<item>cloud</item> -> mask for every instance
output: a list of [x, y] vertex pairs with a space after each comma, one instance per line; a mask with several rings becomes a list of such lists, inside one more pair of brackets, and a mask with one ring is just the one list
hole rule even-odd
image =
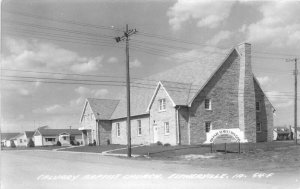
[[130, 62], [130, 68], [139, 67], [141, 66], [141, 62], [137, 59], [135, 59], [135, 60]]
[[268, 76], [265, 76], [261, 77], [257, 77], [257, 81], [258, 80], [260, 85], [265, 85], [269, 83], [270, 82], [270, 78]]
[[118, 58], [114, 57], [110, 57], [107, 61], [109, 63], [117, 63], [119, 61]]
[[46, 112], [50, 113], [57, 112], [57, 111], [62, 109], [63, 107], [60, 105], [56, 104], [45, 108]]
[[33, 110], [33, 113], [40, 114], [55, 114], [68, 113], [70, 111], [69, 107], [57, 104], [52, 105], [41, 108], [38, 108]]
[[8, 37], [5, 40], [5, 46], [8, 51], [8, 55], [4, 55], [2, 63], [3, 68], [17, 69], [36, 70], [59, 71], [70, 71], [79, 73], [83, 73], [92, 71], [96, 71], [103, 66], [101, 63], [103, 58], [102, 56], [94, 57], [83, 57], [74, 52], [49, 43], [42, 43], [36, 40], [27, 41]]
[[82, 106], [85, 101], [86, 98], [103, 98], [107, 95], [109, 91], [106, 89], [92, 89], [85, 87], [80, 86], [75, 89], [75, 92], [79, 94], [81, 96], [77, 98], [70, 101], [70, 105], [71, 107], [75, 107]]
[[234, 4], [234, 1], [219, 1], [199, 0], [179, 0], [168, 10], [167, 15], [169, 18], [169, 23], [173, 30], [179, 30], [184, 22], [186, 22], [191, 19], [197, 21], [197, 27], [201, 27], [214, 28], [218, 27], [223, 21], [227, 19], [230, 13], [232, 5]]
[[19, 88], [19, 93], [24, 96], [26, 96], [30, 94], [30, 93], [27, 89], [21, 88], [20, 90]]
[[218, 43], [224, 40], [229, 39], [232, 34], [232, 32], [225, 30], [223, 30], [221, 31], [215, 35], [212, 39], [208, 41], [208, 44], [213, 45], [215, 45], [220, 44]]
[[262, 19], [255, 23], [251, 24], [247, 27], [247, 40], [253, 43], [262, 43], [268, 45], [272, 47], [277, 47], [292, 46], [299, 47], [300, 35], [300, 21], [299, 17], [300, 7], [300, 2], [294, 1], [271, 1], [263, 3], [259, 8], [259, 12], [260, 11], [262, 15]]
[[73, 65], [71, 68], [74, 72], [79, 73], [84, 73], [92, 71], [98, 70], [98, 68], [102, 67], [101, 60], [102, 62], [103, 57], [96, 57], [92, 59], [90, 59], [86, 62], [78, 63]]

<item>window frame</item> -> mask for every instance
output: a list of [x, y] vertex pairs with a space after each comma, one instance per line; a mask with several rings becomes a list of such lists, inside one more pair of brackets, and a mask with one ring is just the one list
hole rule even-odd
[[[205, 98], [204, 103], [204, 109], [207, 110], [212, 110], [212, 102], [210, 98]], [[206, 102], [208, 99], [209, 105], [208, 103], [208, 108], [206, 108]]]
[[166, 135], [170, 135], [170, 126], [169, 122], [164, 122], [164, 134]]
[[[257, 133], [261, 133], [262, 131], [262, 123], [261, 122], [257, 122], [256, 125], [256, 131]], [[257, 127], [258, 129], [258, 124], [260, 129], [258, 131]]]
[[159, 102], [159, 112], [166, 111], [166, 98], [163, 98], [158, 100]]
[[[209, 133], [212, 129], [212, 122], [210, 121], [205, 121], [204, 123], [205, 129], [205, 133]], [[209, 131], [207, 131], [207, 123], [209, 123]]]
[[120, 123], [118, 123], [120, 122], [116, 123], [116, 133], [117, 137], [120, 137], [121, 136]]
[[142, 134], [142, 125], [141, 120], [137, 120], [137, 136], [141, 136]]
[[[45, 141], [48, 142], [55, 142], [56, 140], [57, 139], [52, 137], [48, 137], [46, 138], [45, 136]], [[49, 140], [50, 139], [52, 140]]]
[[[256, 112], [260, 112], [261, 110], [261, 105], [260, 101], [256, 101], [255, 108], [256, 106]], [[258, 105], [258, 106], [257, 107], [257, 105]]]

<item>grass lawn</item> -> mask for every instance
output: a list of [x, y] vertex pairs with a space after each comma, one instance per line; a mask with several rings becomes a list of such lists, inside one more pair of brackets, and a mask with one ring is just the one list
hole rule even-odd
[[[211, 145], [192, 145], [170, 146], [154, 145], [148, 146], [144, 146], [132, 148], [132, 154], [143, 155], [148, 155], [152, 158], [167, 159], [176, 159], [181, 156], [193, 154], [200, 155], [204, 155], [212, 152], [215, 153], [221, 152], [225, 152], [225, 144], [214, 144], [211, 149]], [[240, 144], [240, 154], [249, 153], [264, 151], [272, 151], [279, 148], [285, 148], [295, 146], [293, 141], [273, 141], [275, 142], [253, 143]], [[229, 154], [233, 153], [234, 154], [238, 154], [239, 150], [239, 143], [233, 143], [231, 144], [226, 144], [226, 152]], [[111, 153], [122, 154], [126, 154], [128, 149], [123, 149], [125, 150], [120, 150], [114, 151]]]
[[31, 147], [27, 147], [23, 146], [25, 147], [18, 147], [14, 148], [8, 147], [2, 147], [1, 150], [50, 150], [62, 148], [65, 148], [65, 146], [43, 146]]
[[[183, 153], [206, 153], [210, 151], [210, 147], [206, 146], [194, 145], [195, 146], [190, 145], [172, 146], [152, 145], [150, 146], [144, 146], [132, 148], [132, 154], [143, 155], [148, 155], [151, 157], [165, 157], [167, 158], [176, 156]], [[125, 150], [121, 150], [113, 151], [112, 153], [122, 154], [126, 154], [127, 153], [127, 149], [123, 149]]]
[[58, 151], [67, 151], [84, 152], [101, 153], [104, 151], [112, 150], [120, 148], [124, 148], [127, 146], [123, 145], [115, 144], [110, 144], [112, 145], [95, 146], [81, 146], [73, 148], [63, 149]]
[[203, 167], [214, 167], [231, 168], [235, 170], [242, 171], [270, 172], [284, 172], [286, 173], [299, 172], [296, 174], [300, 175], [300, 145], [292, 145], [290, 146], [280, 147], [265, 151], [266, 150], [260, 149], [255, 151], [251, 151], [239, 154], [237, 153], [219, 153], [205, 154], [213, 156], [210, 158], [196, 157], [189, 159], [185, 158], [185, 156], [181, 156], [176, 158], [184, 161], [179, 161], [183, 163], [191, 164]]

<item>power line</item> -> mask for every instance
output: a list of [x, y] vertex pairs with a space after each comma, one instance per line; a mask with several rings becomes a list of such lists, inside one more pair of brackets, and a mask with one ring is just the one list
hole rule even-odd
[[[83, 80], [60, 78], [51, 78], [37, 77], [17, 76], [11, 76], [3, 75], [3, 77], [22, 79], [36, 79], [34, 80], [16, 80], [18, 81], [31, 82], [29, 81], [36, 82], [54, 83], [61, 84], [77, 84], [98, 85], [104, 85], [111, 86], [109, 85], [116, 86], [124, 86], [125, 82], [124, 81], [100, 80]], [[201, 86], [199, 85], [195, 85], [191, 84], [190, 87], [171, 86], [167, 86], [168, 90], [173, 91], [180, 92], [189, 91], [187, 90], [194, 92], [199, 91], [201, 87], [193, 88], [191, 87]], [[157, 84], [151, 83], [147, 83], [131, 82], [135, 87], [146, 88], [156, 89]], [[274, 96], [283, 97], [289, 96], [293, 96], [294, 95], [288, 95], [293, 93], [291, 92], [278, 92], [278, 94], [274, 94], [270, 96]], [[231, 92], [233, 92], [240, 91], [233, 88], [225, 88]], [[67, 82], [60, 82], [63, 81], [71, 81], [71, 83]], [[273, 91], [263, 91], [267, 93]], [[6, 80], [11, 81], [11, 79], [3, 79]], [[93, 82], [91, 83], [85, 83], [87, 82]]]
[[59, 18], [54, 18], [42, 17], [39, 15], [35, 15], [27, 13], [17, 11], [13, 11], [1, 10], [4, 12], [12, 14], [19, 15], [23, 16], [37, 19], [41, 19], [55, 22], [69, 24], [81, 26], [86, 27], [90, 27], [100, 29], [111, 30], [118, 31], [122, 31], [122, 30], [118, 28], [105, 26], [97, 25], [90, 24], [76, 21], [72, 20], [68, 20]]
[[[42, 17], [39, 15], [35, 15], [23, 12], [17, 11], [12, 11], [2, 10], [2, 11], [7, 13], [12, 14], [38, 19], [46, 20], [60, 23], [69, 24], [86, 27], [109, 30], [114, 31], [122, 31], [122, 30], [118, 28], [114, 28], [106, 26], [96, 25], [70, 20], [56, 18]], [[144, 32], [139, 32], [138, 35], [160, 39], [170, 41], [188, 44], [199, 46], [202, 46], [222, 48], [226, 49], [226, 47], [224, 47], [218, 46], [220, 47], [210, 45], [206, 43], [196, 43], [189, 41], [182, 40], [177, 38], [174, 38], [167, 36]], [[253, 51], [253, 53], [262, 54], [269, 54], [277, 56], [279, 55], [286, 56], [300, 56], [298, 55], [293, 54], [275, 53], [263, 51]], [[168, 45], [164, 45], [171, 48], [175, 48]], [[183, 47], [174, 47], [176, 48], [181, 48]]]

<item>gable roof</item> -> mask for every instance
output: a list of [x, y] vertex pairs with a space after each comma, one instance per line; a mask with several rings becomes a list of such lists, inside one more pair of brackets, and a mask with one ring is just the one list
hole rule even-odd
[[[200, 59], [197, 61], [186, 63], [148, 77], [143, 80], [144, 85], [143, 87], [132, 85], [131, 90], [131, 116], [147, 114], [147, 108], [151, 99], [153, 95], [153, 91], [157, 85], [158, 81], [161, 81], [163, 85], [170, 95], [172, 99], [178, 103], [178, 105], [187, 105], [186, 102], [190, 102], [197, 93], [206, 83], [213, 74], [223, 63], [226, 59], [228, 55], [232, 53], [236, 49], [227, 50], [226, 56], [223, 54], [215, 54], [208, 57]], [[120, 98], [120, 102], [112, 116], [111, 119], [115, 119], [122, 118], [126, 117], [126, 94], [124, 91], [123, 94]], [[189, 86], [191, 88], [188, 93]], [[178, 97], [182, 94], [181, 98]]]
[[90, 107], [93, 112], [94, 116], [95, 116], [96, 120], [109, 120], [111, 117], [116, 108], [119, 103], [119, 100], [107, 99], [101, 99], [91, 98], [87, 98], [84, 109], [82, 113], [81, 120], [87, 105], [89, 104]]
[[81, 135], [81, 131], [80, 131], [77, 129], [41, 129], [37, 130], [41, 135], [46, 136], [57, 136], [62, 133], [68, 133], [72, 135]]
[[19, 135], [21, 133], [1, 133], [1, 140], [9, 140]]
[[165, 81], [159, 81], [152, 97], [147, 108], [147, 112], [149, 111], [156, 96], [158, 91], [161, 89], [165, 90], [165, 91], [173, 104], [173, 106], [180, 105], [182, 106], [187, 105], [192, 84], [190, 83], [184, 83]]

